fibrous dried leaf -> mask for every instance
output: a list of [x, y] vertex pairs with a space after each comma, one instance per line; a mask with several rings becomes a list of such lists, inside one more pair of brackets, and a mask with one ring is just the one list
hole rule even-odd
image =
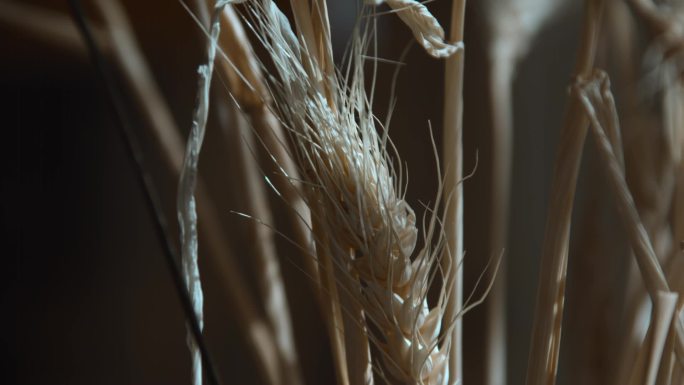
[[366, 0], [366, 4], [378, 5], [384, 2], [396, 12], [399, 17], [411, 30], [415, 38], [430, 55], [436, 58], [443, 58], [451, 56], [460, 49], [465, 48], [462, 41], [450, 43], [445, 40], [445, 34], [443, 29], [435, 17], [430, 12], [424, 4], [414, 0]]

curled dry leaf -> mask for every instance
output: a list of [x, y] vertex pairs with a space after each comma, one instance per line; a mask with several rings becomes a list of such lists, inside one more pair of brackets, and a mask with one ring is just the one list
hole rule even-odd
[[384, 2], [394, 10], [402, 21], [410, 28], [415, 38], [430, 55], [436, 58], [443, 58], [451, 56], [457, 51], [464, 48], [463, 42], [449, 43], [445, 41], [445, 34], [443, 29], [435, 17], [429, 11], [426, 6], [414, 0], [365, 0], [366, 4], [373, 5], [379, 5]]

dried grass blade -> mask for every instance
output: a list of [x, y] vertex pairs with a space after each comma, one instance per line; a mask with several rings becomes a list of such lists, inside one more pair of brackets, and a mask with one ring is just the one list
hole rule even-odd
[[[582, 106], [574, 97], [568, 100], [564, 125], [560, 133], [558, 152], [556, 158], [550, 197], [550, 205], [548, 213], [539, 273], [539, 283], [527, 375], [527, 385], [551, 385], [555, 383], [559, 354], [564, 297], [572, 209], [580, 161], [587, 129], [588, 119], [582, 110]], [[587, 0], [585, 3], [584, 24], [579, 55], [575, 70], [576, 76], [581, 79], [589, 76], [593, 67], [603, 4], [603, 0]]]
[[[99, 0], [94, 3], [104, 20], [104, 33], [108, 34], [107, 39], [111, 39], [111, 54], [125, 79], [148, 124], [142, 126], [151, 130], [151, 137], [155, 139], [165, 165], [174, 178], [178, 178], [183, 160], [183, 146], [179, 130], [165, 101], [158, 86], [154, 82], [152, 72], [138, 44], [130, 23], [120, 2]], [[222, 235], [221, 225], [216, 215], [217, 211], [210, 197], [206, 192], [199, 176], [196, 192], [199, 221], [203, 226], [203, 231], [199, 233], [200, 243], [206, 246], [208, 261], [222, 277], [221, 282], [226, 289], [221, 293], [228, 295], [228, 301], [235, 310], [235, 314], [247, 340], [247, 345], [258, 366], [265, 381], [272, 385], [276, 377], [275, 361], [270, 343], [273, 338], [265, 324], [255, 312], [256, 306], [248, 290], [243, 278], [239, 273], [230, 246]]]
[[[197, 216], [195, 194], [199, 156], [205, 132], [209, 108], [209, 93], [213, 72], [217, 41], [220, 31], [219, 14], [229, 1], [220, 1], [216, 3], [211, 22], [211, 34], [207, 51], [207, 63], [198, 68], [199, 78], [198, 101], [193, 114], [193, 121], [187, 144], [185, 156], [180, 175], [177, 200], [178, 219], [181, 233], [181, 257], [184, 276], [186, 283], [201, 330], [203, 326], [203, 295], [199, 272], [198, 257]], [[194, 339], [188, 338], [188, 343], [192, 355], [193, 381], [195, 385], [202, 385], [202, 367], [199, 349]]]
[[398, 16], [411, 30], [416, 40], [430, 55], [436, 58], [446, 58], [463, 49], [462, 39], [452, 39], [451, 43], [445, 41], [445, 34], [443, 29], [436, 18], [432, 15], [424, 4], [415, 0], [366, 0], [365, 2], [377, 5], [383, 2], [387, 3]]

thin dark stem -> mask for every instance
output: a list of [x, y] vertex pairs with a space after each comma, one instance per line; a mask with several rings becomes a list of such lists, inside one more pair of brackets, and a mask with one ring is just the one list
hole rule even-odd
[[169, 231], [167, 219], [163, 212], [159, 196], [151, 177], [146, 168], [142, 151], [134, 132], [124, 106], [122, 94], [117, 86], [112, 73], [105, 58], [100, 51], [95, 41], [91, 27], [83, 12], [80, 0], [68, 0], [75, 22], [84, 39], [98, 73], [106, 89], [123, 140], [129, 153], [135, 164], [137, 177], [143, 188], [147, 205], [154, 219], [155, 229], [158, 237], [161, 242], [166, 262], [172, 276], [174, 286], [183, 308], [189, 327], [196, 342], [199, 347], [207, 380], [212, 385], [220, 385], [217, 373], [211, 359], [200, 329], [198, 320], [195, 315], [190, 298], [183, 280], [178, 262], [180, 258], [174, 245]]

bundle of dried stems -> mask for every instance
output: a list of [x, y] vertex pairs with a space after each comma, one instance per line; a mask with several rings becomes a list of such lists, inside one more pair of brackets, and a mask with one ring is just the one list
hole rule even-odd
[[[184, 157], [180, 131], [145, 59], [122, 5], [117, 1], [94, 0], [101, 20], [89, 37], [120, 72], [168, 176], [179, 181], [177, 203], [185, 287], [194, 309], [187, 317], [203, 328], [203, 295], [198, 260], [205, 258], [220, 272], [226, 296], [265, 384], [306, 384], [299, 345], [307, 342], [295, 338], [287, 279], [280, 269], [284, 259], [294, 263], [310, 283], [310, 294], [325, 323], [337, 385], [385, 383], [447, 385], [463, 384], [462, 315], [482, 301], [463, 298], [464, 231], [463, 136], [466, 1], [453, 0], [449, 35], [424, 3], [412, 0], [358, 0], [357, 17], [349, 45], [340, 61], [333, 54], [330, 20], [326, 0], [290, 0], [293, 24], [272, 0], [196, 0], [192, 7], [181, 3], [196, 23], [206, 44], [206, 57], [199, 69], [198, 95]], [[598, 343], [619, 339], [621, 354], [608, 355], [609, 348], [591, 355], [609, 363], [611, 368], [583, 368], [578, 378], [597, 383], [610, 379], [617, 384], [677, 384], [684, 380], [684, 263], [681, 258], [684, 222], [684, 2], [672, 1], [669, 8], [648, 0], [630, 0], [631, 15], [625, 6], [603, 0], [585, 0], [580, 43], [556, 155], [539, 272], [539, 281], [527, 372], [527, 385], [549, 385], [557, 383], [567, 279], [571, 256], [578, 254], [580, 269], [618, 269], [633, 259], [636, 266], [623, 290], [595, 283], [575, 292], [600, 291], [585, 316], [593, 323], [607, 312], [618, 327]], [[439, 178], [435, 201], [419, 216], [406, 200], [407, 173], [387, 130], [374, 112], [376, 79], [365, 75], [368, 60], [377, 69], [377, 18], [387, 14], [397, 15], [426, 53], [445, 62], [441, 161], [433, 138], [434, 162]], [[489, 242], [490, 255], [498, 255], [507, 245], [513, 142], [513, 90], [517, 69], [541, 27], [563, 8], [562, 1], [485, 1], [490, 87], [488, 97], [491, 104], [492, 190]], [[241, 208], [253, 247], [250, 252], [257, 299], [237, 264], [214, 205], [197, 170], [210, 109], [217, 109], [227, 148], [238, 160], [240, 173], [231, 176], [247, 203]], [[624, 226], [624, 249], [632, 252], [600, 263], [587, 263], [601, 248], [584, 241], [571, 253], [572, 218], [587, 130], [595, 142], [596, 156], [610, 188], [607, 199], [616, 202], [617, 221]], [[0, 21], [80, 54], [86, 52], [76, 30], [60, 12], [5, 1], [0, 4]], [[487, 274], [486, 296], [495, 281], [485, 334], [485, 384], [506, 384], [506, 279], [495, 280], [498, 263]], [[269, 189], [288, 207], [291, 241], [302, 253], [286, 258], [280, 255], [271, 226], [274, 208]], [[609, 73], [597, 69], [597, 52], [609, 40], [623, 57], [644, 56], [645, 76], [634, 63], [617, 64], [618, 102], [614, 98]], [[202, 358], [196, 333], [189, 333], [194, 385], [203, 383]], [[215, 70], [235, 104], [226, 105], [210, 91]], [[651, 39], [641, 55], [636, 20], [642, 22]], [[601, 38], [605, 12], [611, 31], [610, 40]], [[659, 96], [652, 109], [641, 102]], [[607, 311], [599, 300], [612, 303]], [[277, 172], [264, 173], [265, 164]]]

